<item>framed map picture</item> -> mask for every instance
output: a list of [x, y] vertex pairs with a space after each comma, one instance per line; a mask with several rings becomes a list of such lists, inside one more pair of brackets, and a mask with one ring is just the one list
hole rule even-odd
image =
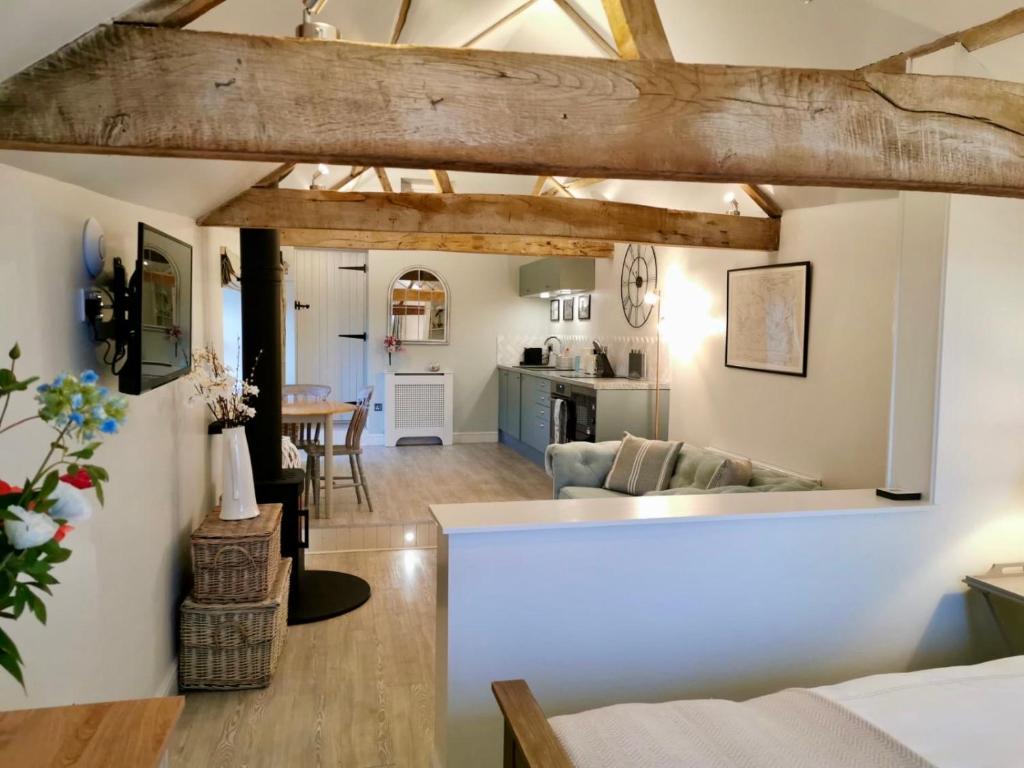
[[556, 299], [552, 299], [550, 303], [549, 317], [551, 322], [556, 322], [560, 320], [560, 300]]
[[575, 297], [570, 297], [562, 300], [562, 308], [561, 312], [563, 321], [572, 321], [574, 318]]
[[727, 274], [727, 316], [725, 366], [730, 367], [799, 376], [807, 376], [809, 316], [811, 284], [811, 262], [800, 262], [778, 265], [729, 270]]

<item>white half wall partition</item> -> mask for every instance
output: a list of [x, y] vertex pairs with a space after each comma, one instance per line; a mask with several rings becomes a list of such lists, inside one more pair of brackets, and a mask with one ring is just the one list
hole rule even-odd
[[934, 606], [924, 604], [908, 607], [896, 588], [907, 565], [903, 554], [929, 514], [918, 504], [885, 503], [869, 491], [808, 492], [436, 505], [431, 509], [443, 532], [438, 550], [437, 685], [434, 765], [455, 768], [501, 765], [501, 718], [489, 688], [493, 680], [526, 678], [549, 716], [628, 701], [653, 701], [706, 696], [750, 696], [790, 685], [831, 683], [883, 668], [903, 668]]

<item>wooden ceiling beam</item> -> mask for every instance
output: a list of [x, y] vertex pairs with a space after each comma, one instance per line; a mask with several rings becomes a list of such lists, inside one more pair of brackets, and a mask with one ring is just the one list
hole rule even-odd
[[388, 193], [359, 193], [252, 188], [200, 219], [200, 225], [254, 228], [347, 230], [361, 231], [572, 238], [613, 242], [637, 242], [667, 245], [773, 251], [778, 249], [779, 221], [770, 219], [680, 211], [606, 201], [514, 195]]
[[471, 47], [492, 32], [518, 16], [535, 4], [536, 0], [528, 0], [503, 16], [480, 32], [475, 35], [459, 47], [467, 48]]
[[116, 23], [133, 24], [171, 28], [181, 28], [194, 21], [207, 12], [221, 4], [225, 0], [144, 0], [115, 18]]
[[399, 42], [405, 27], [411, 5], [411, 0], [401, 0], [400, 5], [395, 20], [389, 42], [393, 45]]
[[768, 217], [776, 219], [783, 215], [783, 210], [769, 193], [756, 185], [744, 184], [740, 184], [741, 188], [744, 192]]
[[437, 193], [450, 194], [454, 193], [454, 189], [447, 171], [437, 170], [431, 170], [430, 173], [436, 189]]
[[337, 191], [341, 189], [351, 182], [360, 177], [370, 169], [370, 166], [352, 166], [349, 174], [347, 175], [330, 187], [330, 191]]
[[498, 254], [532, 256], [550, 256], [611, 259], [615, 243], [575, 238], [555, 238], [470, 234], [415, 232], [381, 232], [321, 229], [286, 229], [280, 230], [282, 245], [359, 250], [408, 250]]
[[286, 163], [279, 166], [251, 186], [257, 187], [276, 187], [288, 176], [293, 172], [297, 164], [295, 163]]
[[389, 177], [385, 168], [375, 167], [374, 170], [379, 181], [383, 191], [389, 193], [394, 191]]
[[632, 60], [642, 59], [672, 61], [674, 57], [654, 0], [603, 0], [603, 5], [616, 43], [618, 55], [623, 59]]
[[968, 51], [974, 51], [1009, 39], [1024, 33], [1024, 7], [1012, 11], [1000, 17], [964, 30], [952, 33], [865, 66], [861, 71], [872, 71], [901, 74], [907, 71], [909, 61], [944, 49], [959, 43]]
[[[370, 45], [105, 24], [0, 84], [0, 147], [14, 149], [437, 169], [559, 176], [901, 189], [1024, 196], [1024, 84], [977, 79], [842, 71], [619, 61], [509, 52]], [[317, 83], [317, 98], [298, 99], [312, 81]]]
[[554, 0], [555, 3], [572, 22], [607, 55], [613, 58], [617, 58], [619, 54], [615, 47], [610, 44], [605, 38], [572, 4], [569, 0]]

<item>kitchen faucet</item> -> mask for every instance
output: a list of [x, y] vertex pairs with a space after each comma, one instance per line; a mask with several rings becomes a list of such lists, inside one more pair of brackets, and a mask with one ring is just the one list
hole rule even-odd
[[547, 350], [548, 354], [550, 355], [552, 351], [552, 347], [547, 343], [553, 340], [558, 342], [559, 348], [559, 353], [561, 353], [563, 348], [563, 343], [559, 337], [555, 336], [548, 336], [544, 341], [544, 345]]

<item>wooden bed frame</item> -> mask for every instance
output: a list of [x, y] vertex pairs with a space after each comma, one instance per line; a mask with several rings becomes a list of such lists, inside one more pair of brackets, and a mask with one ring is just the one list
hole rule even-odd
[[572, 762], [559, 741], [525, 680], [493, 681], [492, 690], [504, 718], [503, 768], [573, 768]]

